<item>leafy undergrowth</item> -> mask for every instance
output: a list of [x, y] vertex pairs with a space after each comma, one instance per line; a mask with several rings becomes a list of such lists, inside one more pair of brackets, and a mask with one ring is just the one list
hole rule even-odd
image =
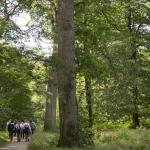
[[[140, 129], [136, 130], [129, 130], [125, 129], [127, 130], [109, 131], [104, 131], [99, 134], [99, 137], [95, 138], [95, 146], [89, 147], [85, 147], [84, 150], [149, 150], [150, 148], [150, 130], [144, 130]], [[78, 149], [68, 149], [58, 148], [56, 147], [58, 139], [58, 135], [49, 133], [36, 133], [32, 138], [32, 139], [29, 144], [28, 149], [29, 150], [71, 150], [80, 150]]]
[[4, 132], [0, 132], [0, 147], [7, 143], [8, 141], [8, 137], [6, 133]]

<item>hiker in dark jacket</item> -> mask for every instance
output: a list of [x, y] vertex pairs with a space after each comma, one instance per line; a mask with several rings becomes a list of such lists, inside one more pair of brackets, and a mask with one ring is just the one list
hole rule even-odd
[[7, 125], [7, 129], [9, 133], [9, 137], [11, 143], [13, 140], [14, 129], [15, 127], [13, 121], [12, 121]]
[[15, 126], [17, 124], [17, 120], [14, 120], [14, 136], [16, 137], [17, 136], [17, 132]]

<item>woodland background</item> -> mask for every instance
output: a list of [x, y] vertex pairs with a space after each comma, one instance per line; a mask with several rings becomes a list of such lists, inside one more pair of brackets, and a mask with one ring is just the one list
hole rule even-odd
[[[150, 2], [146, 0], [74, 0], [74, 28], [72, 29], [75, 33], [75, 70], [76, 92], [76, 97], [78, 104], [79, 117], [83, 138], [83, 143], [92, 145], [94, 136], [100, 136], [101, 130], [127, 128], [150, 128], [150, 36]], [[59, 115], [58, 94], [57, 89], [59, 84], [67, 81], [63, 77], [59, 68], [60, 63], [57, 55], [58, 47], [58, 39], [59, 35], [57, 19], [61, 18], [58, 10], [57, 1], [53, 0], [1, 0], [0, 3], [0, 129], [4, 130], [6, 123], [9, 119], [35, 119], [39, 126], [46, 131], [58, 131], [61, 118]], [[47, 56], [42, 50], [42, 44], [37, 47], [29, 47], [23, 41], [29, 39], [31, 34], [38, 44], [43, 39], [47, 39], [52, 45], [49, 50], [54, 52]], [[27, 30], [22, 30], [12, 18], [24, 12], [30, 14], [31, 19], [27, 26]], [[57, 78], [57, 70], [62, 75]], [[69, 70], [67, 66], [63, 66], [62, 69]], [[73, 12], [69, 8], [66, 13]], [[65, 104], [63, 107], [66, 108]]]

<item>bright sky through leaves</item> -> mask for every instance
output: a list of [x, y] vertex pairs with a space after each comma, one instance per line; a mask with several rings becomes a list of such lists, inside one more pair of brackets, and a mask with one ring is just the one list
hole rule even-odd
[[[52, 51], [52, 45], [51, 41], [48, 40], [44, 38], [41, 39], [43, 40], [39, 40], [32, 35], [29, 35], [31, 36], [27, 39], [23, 39], [23, 42], [27, 47], [32, 48], [37, 48], [41, 47], [42, 51], [47, 55], [51, 55]], [[28, 24], [29, 22], [30, 24], [31, 19], [30, 15], [28, 13], [24, 12], [22, 13], [18, 16], [14, 16], [13, 19], [16, 23], [21, 29], [21, 30], [25, 31], [29, 29]]]

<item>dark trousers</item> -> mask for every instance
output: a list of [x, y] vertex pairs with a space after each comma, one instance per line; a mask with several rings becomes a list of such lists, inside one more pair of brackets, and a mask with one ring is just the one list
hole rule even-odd
[[13, 137], [14, 132], [13, 131], [9, 131], [9, 138], [12, 143]]
[[17, 134], [17, 130], [15, 129], [14, 129], [14, 134], [15, 138]]
[[32, 134], [34, 134], [34, 129], [31, 129]]
[[21, 131], [19, 129], [16, 133], [17, 137], [17, 141], [20, 142], [21, 138]]
[[25, 130], [25, 140], [28, 141], [29, 141], [29, 137], [30, 133], [29, 131]]

